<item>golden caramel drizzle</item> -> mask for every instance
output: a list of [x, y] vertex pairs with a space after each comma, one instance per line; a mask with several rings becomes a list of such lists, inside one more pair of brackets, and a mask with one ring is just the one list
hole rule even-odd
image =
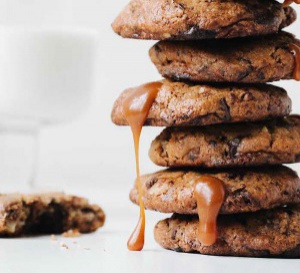
[[295, 57], [295, 66], [294, 70], [293, 77], [295, 80], [300, 81], [300, 48], [297, 44], [291, 43], [288, 46], [290, 50], [294, 53]]
[[152, 82], [139, 87], [130, 89], [128, 95], [123, 102], [123, 110], [127, 121], [131, 128], [133, 135], [135, 151], [137, 183], [139, 195], [139, 199], [140, 213], [139, 220], [137, 225], [130, 237], [127, 243], [128, 249], [132, 251], [140, 251], [143, 249], [145, 237], [145, 229], [146, 221], [144, 204], [142, 198], [142, 193], [140, 175], [139, 150], [139, 144], [142, 128], [148, 116], [151, 107], [153, 103], [162, 84], [161, 82]]
[[300, 0], [285, 0], [283, 4], [283, 7], [287, 7], [293, 3], [300, 4]]
[[195, 182], [194, 189], [195, 195], [197, 202], [197, 206], [199, 218], [199, 224], [197, 234], [198, 239], [202, 245], [207, 246], [213, 245], [216, 241], [218, 236], [217, 225], [217, 218], [225, 197], [225, 189], [224, 185], [222, 181], [212, 176], [202, 175]]

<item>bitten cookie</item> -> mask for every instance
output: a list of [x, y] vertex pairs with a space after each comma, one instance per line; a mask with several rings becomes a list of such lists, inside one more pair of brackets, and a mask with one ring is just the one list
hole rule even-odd
[[82, 233], [87, 233], [95, 231], [104, 225], [105, 215], [103, 211], [99, 206], [89, 204], [87, 200], [79, 197], [66, 195], [61, 193], [50, 193], [46, 194], [26, 195], [16, 194], [0, 195], [0, 237], [10, 236], [11, 237], [32, 234], [56, 234], [65, 232], [72, 229], [76, 229]]
[[170, 39], [177, 40], [189, 40], [219, 38], [226, 38], [263, 35], [276, 32], [294, 22], [296, 18], [296, 13], [291, 7], [283, 8], [281, 4], [272, 0], [254, 0], [246, 2], [242, 0], [228, 0], [224, 1], [220, 0], [205, 1], [179, 0], [174, 1], [168, 0], [132, 0], [125, 8], [116, 19], [112, 25], [115, 32], [120, 35], [126, 38], [162, 40]]
[[185, 216], [175, 215], [171, 218], [159, 222], [155, 227], [154, 233], [156, 241], [164, 248], [181, 252], [196, 252], [208, 255], [233, 256], [264, 257], [300, 257], [300, 207], [292, 207], [290, 208], [283, 208], [253, 213], [238, 214], [227, 216], [219, 216], [218, 223], [218, 231], [219, 235], [216, 243], [211, 246], [202, 246], [197, 237], [198, 217], [194, 216]]
[[300, 116], [289, 116], [288, 118], [255, 123], [224, 124], [202, 127], [174, 127], [165, 129], [152, 143], [149, 153], [150, 157], [154, 163], [161, 166], [174, 167], [223, 167], [246, 166], [267, 165], [300, 162]]
[[[227, 214], [247, 212], [252, 212], [264, 209], [269, 209], [289, 204], [293, 204], [300, 203], [300, 180], [296, 173], [287, 167], [279, 166], [274, 167], [258, 168], [243, 168], [224, 170], [199, 170], [195, 169], [185, 170], [177, 170], [172, 169], [158, 172], [153, 174], [141, 176], [143, 199], [146, 209], [158, 211], [164, 213], [193, 214], [197, 214], [197, 203], [194, 191], [195, 182], [203, 175], [208, 175], [217, 178], [224, 182], [225, 192], [225, 199], [220, 211], [221, 214]], [[139, 198], [137, 185], [136, 183], [130, 194], [130, 199], [137, 204], [139, 203]]]
[[[290, 113], [292, 103], [285, 90], [275, 86], [263, 84], [259, 85], [209, 85], [205, 84], [199, 85], [190, 83], [174, 82], [165, 79], [149, 112], [145, 125], [158, 126], [197, 126], [208, 125], [227, 122], [254, 121], [286, 116]], [[115, 102], [112, 113], [112, 119], [115, 124], [120, 125], [128, 125], [123, 112], [123, 102], [130, 90], [125, 90]]]
[[220, 41], [216, 40], [181, 42], [162, 41], [153, 46], [150, 50], [150, 56], [152, 61], [163, 76], [167, 78], [183, 81], [209, 82], [262, 83], [292, 78], [296, 64], [295, 57], [293, 51], [289, 49], [289, 44], [293, 43], [300, 46], [300, 41], [296, 39], [293, 35], [285, 32], [281, 32], [277, 34], [252, 38], [244, 38], [224, 40]]

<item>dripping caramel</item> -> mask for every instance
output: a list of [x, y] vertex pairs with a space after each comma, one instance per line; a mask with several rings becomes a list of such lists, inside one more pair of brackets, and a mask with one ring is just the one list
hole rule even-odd
[[194, 189], [195, 195], [197, 202], [197, 206], [199, 218], [199, 224], [197, 234], [198, 239], [202, 245], [207, 246], [213, 245], [216, 241], [218, 236], [217, 225], [217, 218], [225, 197], [225, 189], [224, 185], [222, 181], [212, 176], [202, 175], [195, 182]]
[[123, 102], [123, 110], [127, 121], [131, 128], [133, 136], [135, 150], [137, 183], [139, 195], [139, 199], [140, 213], [139, 220], [137, 225], [130, 237], [127, 243], [128, 249], [132, 251], [140, 251], [143, 249], [145, 238], [145, 230], [146, 220], [144, 204], [142, 198], [142, 193], [140, 175], [139, 148], [139, 144], [142, 128], [148, 116], [151, 107], [153, 103], [162, 84], [161, 82], [152, 82], [139, 87], [130, 89], [129, 93]]
[[291, 5], [293, 3], [300, 4], [300, 0], [285, 0], [283, 4], [283, 7], [287, 7]]

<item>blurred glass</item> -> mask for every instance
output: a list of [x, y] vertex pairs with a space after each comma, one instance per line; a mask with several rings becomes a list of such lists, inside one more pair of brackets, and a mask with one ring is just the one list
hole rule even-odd
[[68, 25], [72, 23], [72, 0], [0, 0], [0, 25], [34, 25], [36, 24], [41, 25]]
[[17, 190], [35, 183], [35, 175], [38, 163], [37, 157], [38, 135], [41, 126], [69, 121], [76, 118], [88, 107], [91, 93], [94, 87], [96, 52], [97, 54], [97, 34], [92, 30], [72, 26], [72, 6], [70, 0], [0, 0], [0, 136], [0, 192], [4, 189]]

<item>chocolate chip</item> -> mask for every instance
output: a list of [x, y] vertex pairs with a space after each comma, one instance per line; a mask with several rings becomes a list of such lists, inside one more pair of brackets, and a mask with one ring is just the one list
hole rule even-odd
[[183, 252], [182, 248], [178, 247], [179, 248], [175, 248], [174, 251], [177, 252]]
[[189, 159], [193, 161], [199, 157], [200, 148], [198, 146], [197, 148], [190, 151], [188, 155]]
[[178, 4], [181, 9], [184, 10], [185, 10], [185, 6], [181, 3]]
[[254, 100], [254, 97], [252, 93], [250, 92], [246, 92], [242, 95], [241, 99], [244, 101], [247, 101]]
[[229, 142], [229, 153], [231, 158], [234, 158], [236, 156], [238, 147], [241, 141], [241, 139], [239, 138], [235, 138]]
[[[231, 104], [232, 103], [233, 105], [236, 101], [236, 95], [234, 93], [230, 93]], [[231, 89], [231, 91], [232, 91], [232, 90]]]
[[297, 163], [300, 159], [300, 154], [296, 154], [295, 159], [295, 160]]
[[263, 72], [261, 72], [258, 74], [258, 78], [261, 80], [265, 80], [265, 76]]
[[176, 239], [177, 229], [175, 229], [172, 231], [171, 238], [173, 240], [175, 240]]
[[222, 98], [220, 101], [220, 109], [225, 112], [224, 113], [223, 121], [227, 121], [231, 120], [230, 107], [229, 107], [225, 98]]
[[214, 140], [210, 140], [209, 143], [210, 146], [215, 147], [217, 146], [217, 142]]
[[237, 81], [241, 81], [250, 75], [250, 73], [254, 72], [253, 71], [253, 67], [251, 66], [250, 66], [244, 71], [242, 71], [238, 73], [237, 77]]
[[148, 191], [150, 188], [151, 188], [157, 183], [158, 179], [157, 178], [154, 178], [150, 179], [150, 180], [146, 182], [146, 187]]
[[158, 44], [157, 43], [154, 47], [156, 52], [160, 53], [161, 51], [162, 53], [162, 50]]

